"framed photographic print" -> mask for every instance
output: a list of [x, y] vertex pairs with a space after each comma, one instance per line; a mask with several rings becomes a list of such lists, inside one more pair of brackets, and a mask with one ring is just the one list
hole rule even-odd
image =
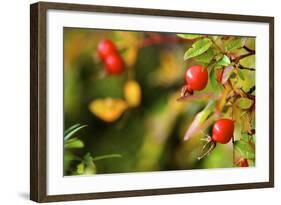
[[43, 202], [184, 193], [270, 187], [274, 187], [274, 28], [274, 18], [270, 17], [148, 9], [40, 2], [31, 5], [30, 33], [31, 43], [30, 57], [31, 65], [31, 103], [30, 107], [31, 125], [31, 181], [30, 185], [31, 199], [38, 202]]

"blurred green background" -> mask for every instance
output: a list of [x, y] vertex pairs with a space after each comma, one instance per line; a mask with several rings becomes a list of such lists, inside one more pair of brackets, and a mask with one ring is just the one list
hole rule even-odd
[[[184, 83], [184, 74], [187, 66], [192, 65], [192, 61], [184, 62], [183, 57], [187, 48], [191, 46], [193, 41], [184, 40], [173, 34], [146, 32], [134, 32], [68, 28], [64, 28], [64, 125], [66, 129], [78, 123], [87, 126], [74, 135], [81, 142], [80, 146], [74, 146], [64, 150], [64, 165], [65, 175], [117, 173], [127, 172], [146, 171], [180, 170], [206, 168], [224, 168], [233, 166], [232, 143], [222, 146], [218, 144], [217, 148], [205, 159], [198, 161], [197, 158], [200, 154], [203, 142], [199, 139], [206, 134], [210, 134], [212, 128], [208, 127], [196, 136], [187, 141], [182, 140], [195, 115], [199, 112], [209, 103], [210, 99], [196, 98], [189, 101], [180, 102], [176, 100], [180, 95], [181, 88]], [[135, 81], [140, 88], [139, 94], [140, 101], [138, 106], [128, 107], [114, 111], [117, 119], [110, 122], [103, 121], [102, 116], [111, 112], [106, 106], [100, 105], [98, 115], [90, 108], [90, 104], [98, 100], [111, 99], [117, 99], [125, 103], [124, 87], [128, 81]], [[125, 63], [125, 71], [118, 75], [110, 75], [106, 73], [104, 65], [99, 58], [97, 52], [98, 43], [104, 38], [111, 39], [115, 44]], [[87, 164], [87, 159], [113, 154], [119, 157], [110, 157]], [[221, 92], [210, 87], [210, 81], [203, 92]], [[87, 166], [90, 170], [86, 172]]]

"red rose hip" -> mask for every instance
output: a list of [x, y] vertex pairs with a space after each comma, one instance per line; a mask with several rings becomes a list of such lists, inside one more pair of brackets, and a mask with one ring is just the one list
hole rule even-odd
[[124, 68], [124, 64], [123, 60], [120, 55], [119, 55], [115, 53], [113, 54], [108, 55], [105, 59], [105, 65], [106, 71], [110, 74], [119, 74], [123, 72]]
[[114, 53], [117, 53], [117, 49], [115, 45], [112, 41], [108, 39], [103, 39], [105, 40], [100, 41], [97, 48], [98, 53], [101, 59], [104, 60], [106, 59], [106, 57]]
[[206, 145], [210, 143], [210, 148], [204, 153], [200, 156], [198, 158], [199, 160], [203, 158], [208, 155], [209, 155], [210, 152], [215, 149], [217, 143], [225, 144], [229, 142], [232, 139], [234, 131], [234, 121], [229, 119], [218, 119], [220, 120], [216, 121], [213, 127], [212, 132], [212, 136], [207, 136], [207, 138], [203, 140], [206, 141], [206, 144], [204, 145], [202, 150], [204, 151], [204, 147], [206, 147]]
[[186, 71], [185, 78], [186, 82], [190, 89], [195, 90], [203, 90], [206, 86], [208, 82], [208, 73], [206, 69], [204, 69], [204, 67], [200, 65], [194, 65], [196, 66], [192, 66]]
[[220, 144], [225, 144], [229, 142], [233, 136], [234, 130], [234, 121], [229, 119], [221, 119], [217, 121], [216, 121], [213, 127], [212, 134], [212, 140], [215, 142], [222, 143]]

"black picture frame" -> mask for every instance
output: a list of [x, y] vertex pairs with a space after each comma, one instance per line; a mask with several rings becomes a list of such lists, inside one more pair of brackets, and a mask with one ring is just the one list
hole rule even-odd
[[[30, 92], [30, 185], [30, 199], [37, 202], [51, 202], [56, 201], [79, 200], [107, 198], [122, 197], [141, 196], [167, 194], [173, 194], [197, 192], [203, 192], [229, 190], [259, 188], [274, 187], [274, 17], [239, 15], [182, 11], [148, 9], [117, 7], [60, 3], [38, 2], [30, 6]], [[261, 22], [269, 24], [269, 80], [270, 84], [269, 89], [270, 101], [269, 124], [269, 181], [265, 182], [220, 185], [170, 188], [142, 190], [119, 191], [109, 192], [83, 194], [79, 193], [67, 195], [47, 195], [47, 179], [46, 147], [47, 145], [46, 140], [47, 125], [46, 127], [47, 106], [46, 55], [46, 12], [50, 9], [72, 11], [97, 12], [114, 13], [131, 14], [155, 16], [161, 16], [208, 19], [256, 22]]]

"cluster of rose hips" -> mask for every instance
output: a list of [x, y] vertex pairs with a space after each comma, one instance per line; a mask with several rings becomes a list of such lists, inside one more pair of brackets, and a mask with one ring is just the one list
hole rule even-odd
[[[234, 129], [234, 121], [230, 119], [225, 119], [223, 118], [216, 121], [213, 126], [212, 132], [212, 136], [209, 136], [208, 135], [206, 139], [203, 139], [207, 142], [202, 149], [203, 151], [207, 144], [211, 144], [210, 148], [203, 155], [198, 158], [201, 159], [206, 156], [215, 148], [217, 143], [226, 144], [232, 139], [233, 139]], [[193, 95], [193, 92], [203, 90], [206, 86], [208, 82], [208, 72], [206, 68], [200, 65], [195, 65], [190, 67], [186, 70], [185, 77], [186, 84], [187, 85], [183, 86], [182, 93], [183, 96], [188, 95]], [[216, 81], [221, 82], [223, 75], [223, 69], [216, 71]], [[243, 161], [239, 161], [239, 166], [248, 166], [247, 160], [243, 158]]]
[[125, 67], [124, 62], [121, 56], [118, 51], [117, 47], [115, 45], [112, 41], [108, 39], [103, 39], [105, 40], [100, 41], [97, 48], [97, 51], [100, 58], [103, 62], [105, 66], [105, 68], [108, 74], [116, 75], [121, 74], [124, 70]]

